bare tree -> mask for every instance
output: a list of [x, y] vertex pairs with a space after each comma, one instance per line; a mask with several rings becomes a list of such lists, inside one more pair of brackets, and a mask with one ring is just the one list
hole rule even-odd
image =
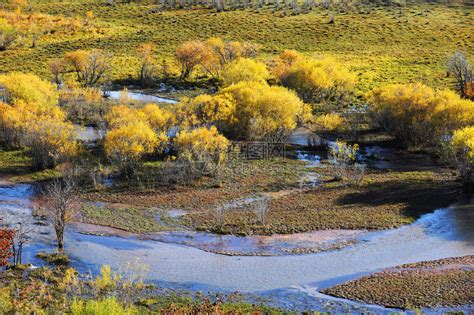
[[64, 236], [67, 223], [71, 221], [75, 209], [77, 204], [76, 189], [76, 185], [73, 175], [66, 174], [62, 179], [57, 179], [47, 186], [46, 191], [46, 209], [53, 223], [57, 239], [57, 248], [59, 252], [62, 252], [64, 248]]
[[453, 54], [448, 60], [447, 65], [447, 70], [448, 74], [453, 76], [457, 83], [459, 91], [462, 96], [465, 96], [465, 87], [467, 83], [472, 82], [473, 76], [471, 65], [466, 57], [463, 53], [458, 51]]
[[14, 227], [15, 232], [15, 236], [13, 242], [13, 246], [12, 250], [13, 254], [13, 263], [15, 266], [22, 263], [23, 246], [31, 240], [31, 236], [32, 228], [28, 221], [27, 217], [21, 217], [17, 224]]

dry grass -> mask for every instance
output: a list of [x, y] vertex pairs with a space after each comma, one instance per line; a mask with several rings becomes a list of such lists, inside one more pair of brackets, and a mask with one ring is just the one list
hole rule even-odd
[[327, 182], [318, 188], [301, 193], [295, 193], [276, 198], [269, 202], [269, 211], [264, 225], [257, 222], [250, 206], [242, 207], [226, 212], [222, 225], [211, 211], [196, 212], [183, 217], [184, 224], [191, 226], [199, 230], [210, 230], [217, 233], [248, 235], [256, 234], [263, 235], [270, 235], [276, 233], [286, 234], [328, 229], [367, 229], [371, 230], [392, 228], [413, 222], [421, 214], [426, 213], [447, 205], [454, 200], [460, 186], [451, 172], [436, 172], [430, 171], [422, 172], [413, 171], [409, 172], [374, 172], [368, 175], [361, 187], [350, 187], [338, 182]]
[[376, 304], [399, 308], [408, 308], [473, 305], [472, 287], [474, 274], [474, 256], [464, 256], [464, 257], [444, 259], [400, 266], [368, 276], [324, 290], [323, 293], [349, 299], [357, 300], [372, 304]]

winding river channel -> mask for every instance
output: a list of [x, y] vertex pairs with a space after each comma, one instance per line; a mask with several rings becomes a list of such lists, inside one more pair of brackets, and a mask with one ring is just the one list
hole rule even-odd
[[[84, 234], [72, 226], [67, 229], [66, 240], [66, 252], [72, 259], [72, 266], [82, 272], [97, 273], [101, 265], [107, 264], [117, 270], [122, 269], [125, 263], [136, 260], [150, 268], [145, 279], [171, 289], [211, 292], [238, 292], [267, 301], [270, 305], [298, 310], [337, 311], [374, 311], [387, 313], [394, 310], [330, 297], [321, 294], [317, 291], [385, 268], [408, 263], [474, 254], [474, 198], [467, 198], [447, 208], [442, 208], [421, 217], [413, 224], [390, 230], [374, 232], [364, 232], [355, 244], [336, 250], [300, 255], [260, 256], [231, 256], [218, 254], [164, 239], [145, 240], [134, 237], [103, 236]], [[44, 221], [33, 218], [32, 213], [35, 187], [25, 184], [12, 184], [0, 181], [0, 215], [6, 223], [14, 224], [21, 218], [28, 220], [32, 230], [32, 240], [24, 248], [23, 263], [30, 263], [36, 266], [44, 263], [35, 256], [38, 251], [54, 251], [55, 239], [52, 227]]]
[[[365, 234], [362, 242], [339, 250], [312, 254], [263, 257], [253, 256], [228, 256], [211, 253], [192, 247], [171, 243], [127, 237], [84, 235], [72, 228], [67, 229], [66, 250], [73, 260], [73, 266], [82, 271], [96, 273], [102, 264], [108, 264], [117, 269], [122, 268], [125, 262], [139, 260], [141, 263], [150, 267], [146, 279], [166, 287], [177, 289], [213, 291], [237, 291], [262, 296], [274, 301], [275, 305], [297, 309], [310, 309], [325, 310], [332, 305], [347, 308], [381, 309], [376, 307], [335, 299], [321, 295], [316, 291], [387, 267], [408, 263], [474, 254], [474, 200], [469, 199], [423, 216], [413, 224], [396, 229]], [[0, 214], [7, 223], [15, 223], [19, 217], [31, 218], [33, 190], [32, 186], [23, 184], [13, 185], [2, 183], [0, 187]], [[25, 248], [24, 263], [42, 264], [34, 255], [41, 250], [54, 251], [54, 234], [52, 228], [42, 222], [36, 222], [32, 218], [33, 240]]]

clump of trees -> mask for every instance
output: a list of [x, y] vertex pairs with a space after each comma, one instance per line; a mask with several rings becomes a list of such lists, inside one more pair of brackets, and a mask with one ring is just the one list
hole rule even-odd
[[176, 60], [180, 66], [180, 79], [185, 80], [189, 78], [198, 66], [204, 72], [212, 78], [216, 79], [220, 78], [221, 73], [225, 66], [231, 62], [239, 58], [254, 58], [258, 53], [260, 46], [256, 44], [248, 42], [243, 43], [235, 41], [227, 42], [219, 38], [211, 38], [206, 41], [195, 40], [185, 42], [178, 46], [175, 52], [175, 56]]
[[325, 111], [329, 111], [333, 109], [340, 109], [349, 102], [353, 91], [357, 81], [355, 76], [349, 70], [334, 59], [329, 57], [319, 58], [308, 58], [301, 55], [294, 51], [284, 51], [275, 62], [273, 73], [282, 85], [297, 92], [304, 102], [315, 104], [316, 108]]
[[111, 64], [111, 55], [99, 49], [87, 50], [79, 50], [66, 53], [63, 58], [50, 60], [50, 69], [54, 77], [55, 83], [59, 84], [63, 83], [64, 77], [67, 73], [74, 73], [77, 81], [82, 87], [97, 87], [107, 83], [110, 78]]
[[0, 76], [0, 84], [4, 89], [4, 103], [0, 103], [0, 123], [3, 141], [7, 147], [16, 148], [27, 148], [32, 158], [34, 168], [39, 169], [51, 168], [70, 157], [76, 155], [79, 150], [79, 146], [75, 138], [76, 134], [73, 125], [66, 121], [66, 115], [58, 105], [58, 98], [55, 86], [31, 74], [13, 73]]
[[66, 111], [68, 120], [80, 125], [95, 125], [102, 129], [105, 128], [104, 124], [105, 118], [104, 118], [110, 109], [111, 103], [103, 97], [103, 92], [97, 88], [87, 88], [80, 87], [76, 82], [68, 82], [63, 88], [59, 90], [59, 105]]
[[273, 1], [267, 0], [247, 0], [243, 1], [231, 0], [223, 0], [201, 1], [194, 0], [190, 1], [184, 0], [163, 0], [161, 8], [155, 10], [163, 10], [164, 8], [181, 9], [191, 9], [197, 6], [214, 9], [218, 12], [222, 12], [228, 10], [232, 10], [249, 8], [260, 9], [264, 7], [268, 7], [277, 10], [281, 10], [286, 14], [288, 9], [289, 10], [288, 14], [297, 14], [311, 10], [318, 5], [322, 6], [324, 9], [328, 9], [332, 6], [340, 6], [340, 9], [345, 11], [356, 8], [356, 5], [361, 5], [366, 3], [364, 1], [358, 2], [351, 2], [327, 1], [320, 2], [313, 0], [298, 1], [294, 0], [277, 0]]
[[135, 174], [139, 167], [139, 164], [144, 155], [160, 152], [165, 147], [168, 140], [167, 129], [170, 124], [165, 118], [171, 116], [156, 105], [150, 104], [141, 109], [134, 109], [124, 105], [114, 106], [106, 117], [109, 129], [105, 137], [104, 144], [105, 152], [109, 159], [118, 165], [121, 173], [128, 176]]
[[304, 104], [295, 93], [281, 86], [271, 86], [264, 82], [242, 81], [224, 88], [214, 95], [202, 95], [192, 99], [186, 99], [177, 106], [176, 117], [178, 125], [188, 128], [203, 126], [216, 126], [220, 132], [230, 139], [259, 139], [280, 134], [285, 134], [294, 129], [304, 112]]
[[370, 112], [374, 122], [381, 127], [396, 139], [405, 147], [418, 148], [437, 145], [441, 140], [443, 136], [450, 135], [457, 129], [474, 124], [474, 102], [462, 98], [451, 90], [435, 90], [422, 84], [401, 84], [391, 85], [376, 89], [367, 96], [370, 104]]
[[[34, 12], [32, 1], [26, 1], [16, 0], [17, 4], [11, 4], [9, 10], [4, 10], [5, 4], [0, 5], [0, 51], [11, 49], [15, 44], [15, 47], [23, 47], [36, 48], [38, 41], [44, 37], [51, 36], [60, 36], [64, 34], [75, 33], [79, 31], [90, 32], [96, 31], [88, 16], [84, 19], [76, 17], [68, 18], [48, 15]], [[28, 13], [23, 9], [28, 8]]]

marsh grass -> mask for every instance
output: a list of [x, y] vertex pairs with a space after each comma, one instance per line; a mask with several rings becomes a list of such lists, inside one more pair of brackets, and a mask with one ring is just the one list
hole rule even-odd
[[98, 206], [87, 204], [83, 204], [81, 210], [82, 222], [87, 223], [111, 227], [135, 233], [159, 232], [163, 228], [157, 221], [155, 217], [157, 213], [153, 213], [152, 210], [138, 207], [128, 206], [118, 206], [108, 205]]

